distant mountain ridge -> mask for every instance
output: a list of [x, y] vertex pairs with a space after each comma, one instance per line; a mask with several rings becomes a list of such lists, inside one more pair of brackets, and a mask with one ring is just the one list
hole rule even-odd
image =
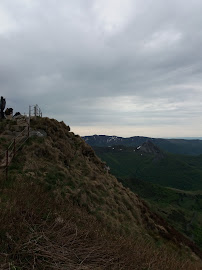
[[153, 138], [141, 136], [135, 136], [127, 138], [120, 137], [116, 136], [98, 135], [93, 135], [91, 136], [84, 136], [83, 138], [89, 145], [94, 146], [106, 147], [109, 146], [117, 145], [132, 146], [137, 147], [141, 145], [149, 140], [163, 150], [168, 152], [177, 154], [194, 155], [198, 155], [202, 154], [202, 140], [196, 139], [193, 140], [189, 139], [190, 140], [182, 139], [173, 139]]

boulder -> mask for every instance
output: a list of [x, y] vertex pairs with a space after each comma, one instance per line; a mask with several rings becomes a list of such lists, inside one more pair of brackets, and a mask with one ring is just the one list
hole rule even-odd
[[46, 137], [47, 135], [47, 133], [43, 130], [34, 130], [30, 132], [30, 137], [36, 136], [37, 137]]

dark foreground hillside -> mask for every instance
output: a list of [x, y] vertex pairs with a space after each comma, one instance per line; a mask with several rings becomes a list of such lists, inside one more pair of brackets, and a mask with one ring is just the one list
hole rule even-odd
[[[171, 227], [161, 218], [152, 212], [146, 204], [136, 195], [128, 189], [123, 187], [115, 178], [109, 174], [105, 165], [101, 160], [97, 158], [94, 152], [79, 136], [75, 136], [63, 122], [43, 118], [31, 122], [32, 130], [38, 130], [34, 134], [44, 134], [40, 137], [34, 136], [27, 141], [10, 165], [8, 181], [1, 173], [0, 192], [0, 269], [96, 269], [163, 269], [201, 269], [201, 251], [190, 241]], [[16, 134], [15, 123], [1, 123], [1, 149], [6, 148], [8, 138], [12, 140], [11, 126], [12, 132]]]

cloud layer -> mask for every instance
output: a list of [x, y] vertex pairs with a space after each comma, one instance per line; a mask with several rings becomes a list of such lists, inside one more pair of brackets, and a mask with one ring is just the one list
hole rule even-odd
[[51, 0], [47, 1], [31, 0], [1, 0], [0, 7], [0, 85], [2, 95], [7, 96], [7, 105], [23, 112], [27, 112], [28, 105], [38, 103], [45, 115], [64, 121], [72, 127], [74, 131], [82, 135], [101, 133], [129, 136], [136, 135], [159, 136], [201, 136], [202, 128], [202, 57], [201, 53], [202, 41], [202, 2], [198, 0], [189, 1], [173, 0], [169, 1], [155, 0], [142, 1], [138, 0], [95, 0], [61, 1]]

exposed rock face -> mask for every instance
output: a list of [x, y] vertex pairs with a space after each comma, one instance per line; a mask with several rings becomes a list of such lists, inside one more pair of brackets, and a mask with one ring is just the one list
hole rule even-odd
[[141, 146], [137, 147], [137, 149], [136, 150], [142, 153], [156, 155], [154, 156], [158, 158], [159, 159], [165, 158], [164, 157], [164, 155], [162, 151], [155, 145], [149, 140], [148, 141], [143, 143]]

